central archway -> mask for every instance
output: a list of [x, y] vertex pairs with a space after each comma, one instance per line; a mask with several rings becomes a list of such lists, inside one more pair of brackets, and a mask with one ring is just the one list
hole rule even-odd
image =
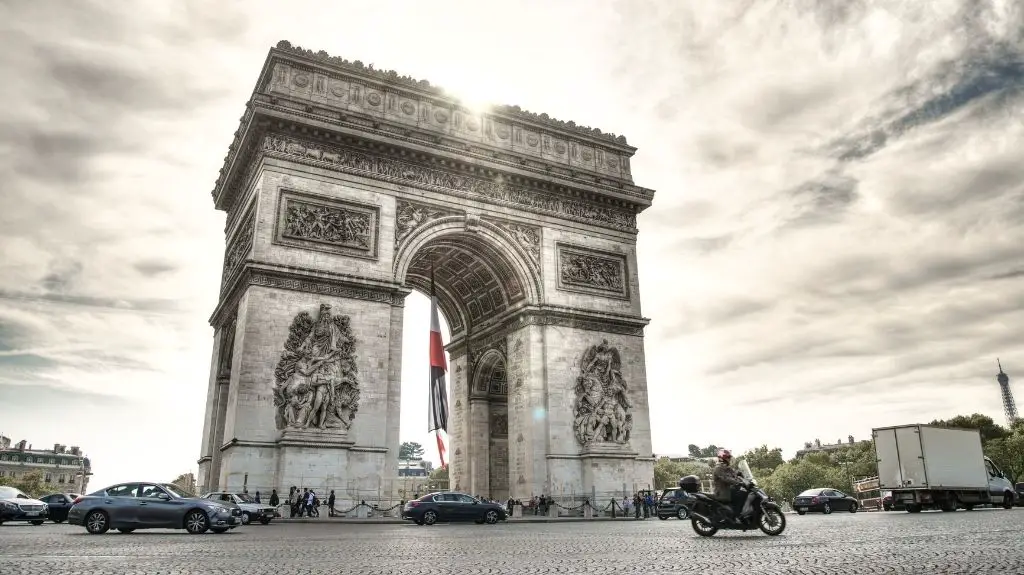
[[490, 336], [524, 307], [540, 303], [540, 277], [536, 265], [508, 232], [497, 225], [468, 216], [448, 216], [422, 222], [402, 240], [396, 254], [396, 278], [408, 287], [427, 294], [433, 289], [451, 332], [451, 341], [447, 347], [450, 354], [450, 398], [451, 414], [449, 428], [451, 463], [450, 488], [504, 501], [510, 494], [509, 429], [506, 343], [502, 335]]

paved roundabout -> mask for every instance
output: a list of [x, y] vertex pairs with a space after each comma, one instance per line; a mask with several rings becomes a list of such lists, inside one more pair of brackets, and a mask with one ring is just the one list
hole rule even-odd
[[668, 573], [765, 574], [788, 573], [842, 574], [906, 573], [1024, 573], [1024, 509], [947, 513], [876, 513], [788, 516], [787, 532], [773, 539], [758, 533], [722, 533], [710, 539], [696, 537], [688, 522], [669, 521], [559, 522], [528, 524], [414, 526], [410, 525], [357, 525], [344, 523], [251, 525], [227, 534], [192, 536], [180, 531], [142, 531], [131, 534], [86, 535], [82, 528], [50, 524], [38, 527], [7, 524], [0, 527], [0, 572], [7, 575], [66, 574], [176, 574], [425, 574]]

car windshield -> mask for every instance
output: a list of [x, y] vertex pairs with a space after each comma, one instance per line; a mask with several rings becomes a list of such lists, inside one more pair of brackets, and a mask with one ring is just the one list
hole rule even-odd
[[19, 490], [15, 488], [6, 486], [0, 486], [0, 499], [28, 498], [29, 497]]
[[247, 503], [255, 503], [255, 498], [247, 493], [238, 493], [234, 495], [239, 498], [242, 502]]
[[161, 484], [161, 487], [174, 497], [177, 498], [189, 498], [194, 496], [176, 485], [170, 484]]
[[799, 494], [798, 496], [816, 496], [821, 494], [822, 490], [823, 489], [809, 489]]

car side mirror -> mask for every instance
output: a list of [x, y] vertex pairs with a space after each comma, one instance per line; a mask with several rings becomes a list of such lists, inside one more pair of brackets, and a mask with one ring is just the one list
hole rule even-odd
[[161, 500], [168, 501], [171, 499], [170, 495], [169, 495], [165, 493], [157, 493], [156, 498]]

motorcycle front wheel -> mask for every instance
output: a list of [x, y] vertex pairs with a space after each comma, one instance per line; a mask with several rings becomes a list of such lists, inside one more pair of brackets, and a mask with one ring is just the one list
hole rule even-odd
[[759, 527], [766, 535], [773, 536], [780, 535], [784, 530], [786, 526], [786, 520], [784, 515], [778, 507], [774, 505], [765, 505], [759, 520]]
[[718, 528], [703, 521], [703, 520], [693, 517], [691, 520], [691, 524], [694, 531], [699, 535], [706, 537], [714, 536], [717, 532]]

